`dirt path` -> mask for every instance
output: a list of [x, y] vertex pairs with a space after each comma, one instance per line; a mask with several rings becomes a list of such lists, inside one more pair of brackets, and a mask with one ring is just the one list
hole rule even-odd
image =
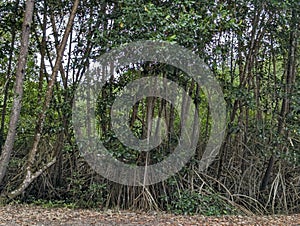
[[300, 214], [289, 216], [233, 216], [215, 217], [193, 216], [176, 216], [171, 214], [157, 213], [156, 212], [148, 213], [120, 212], [101, 212], [89, 210], [60, 208], [47, 208], [19, 205], [9, 205], [0, 207], [0, 225], [150, 225], [220, 225], [289, 225], [300, 225]]

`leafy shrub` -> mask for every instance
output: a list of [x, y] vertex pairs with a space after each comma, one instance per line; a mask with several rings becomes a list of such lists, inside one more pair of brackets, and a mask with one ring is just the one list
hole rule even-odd
[[87, 180], [80, 175], [78, 175], [71, 179], [70, 180], [70, 188], [69, 192], [70, 202], [75, 203], [76, 207], [87, 208], [101, 208], [103, 205], [105, 198], [103, 194], [106, 187], [106, 184], [95, 182], [97, 181], [91, 181]]
[[208, 216], [216, 215], [233, 214], [235, 211], [234, 207], [222, 200], [218, 194], [208, 194], [210, 195], [203, 194], [193, 191], [186, 190], [182, 192], [176, 192], [170, 203], [167, 206], [168, 211], [175, 214], [182, 214], [186, 215], [201, 214]]

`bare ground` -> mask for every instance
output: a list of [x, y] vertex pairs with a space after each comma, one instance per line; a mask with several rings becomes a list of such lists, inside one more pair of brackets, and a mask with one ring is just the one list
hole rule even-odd
[[93, 210], [58, 208], [43, 208], [38, 206], [18, 205], [7, 205], [0, 207], [0, 225], [271, 225], [286, 225], [291, 226], [300, 225], [300, 214], [297, 214], [288, 216], [284, 215], [266, 216], [233, 216], [211, 217], [207, 217], [199, 215], [193, 216], [189, 216], [175, 215], [158, 212], [141, 213], [135, 212], [124, 212], [126, 211], [116, 212], [108, 211], [104, 212]]

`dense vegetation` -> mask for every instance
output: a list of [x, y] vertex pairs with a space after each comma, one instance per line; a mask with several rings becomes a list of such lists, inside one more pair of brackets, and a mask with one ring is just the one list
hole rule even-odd
[[[104, 0], [68, 1], [44, 0], [35, 2], [33, 11], [25, 10], [25, 2], [29, 10], [31, 0], [4, 1], [0, 0], [0, 107], [1, 111], [0, 144], [1, 148], [0, 167], [0, 182], [1, 202], [26, 202], [83, 207], [135, 209], [159, 209], [181, 214], [201, 213], [208, 215], [234, 213], [238, 211], [261, 213], [287, 213], [300, 212], [300, 102], [299, 39], [300, 3], [296, 0], [287, 1], [273, 0], [259, 1], [229, 0], [225, 1], [213, 0], [171, 0], [157, 1], [131, 0], [109, 1]], [[228, 114], [226, 135], [218, 156], [205, 172], [197, 170], [210, 133], [211, 119], [206, 97], [197, 83], [178, 68], [153, 62], [140, 64], [134, 69], [126, 70], [121, 77], [112, 77], [99, 94], [97, 113], [99, 132], [107, 147], [117, 159], [128, 164], [142, 165], [159, 162], [172, 151], [178, 142], [180, 116], [168, 102], [159, 98], [148, 97], [138, 102], [130, 113], [130, 126], [137, 137], [147, 138], [149, 114], [165, 118], [168, 122], [167, 139], [149, 155], [128, 149], [116, 138], [110, 124], [110, 108], [118, 92], [127, 84], [135, 79], [151, 75], [158, 75], [172, 80], [189, 92], [201, 117], [201, 131], [195, 155], [181, 171], [164, 181], [153, 185], [136, 187], [117, 184], [102, 177], [92, 170], [80, 154], [76, 142], [72, 125], [72, 107], [75, 90], [91, 63], [104, 53], [121, 45], [139, 40], [159, 40], [180, 45], [192, 51], [204, 60], [221, 85], [225, 98]], [[15, 114], [18, 110], [17, 101], [20, 97], [22, 105], [19, 117]], [[22, 22], [30, 20], [29, 16], [33, 20], [24, 26]], [[26, 31], [29, 36], [26, 49]], [[17, 122], [15, 131], [12, 121]], [[21, 63], [25, 60], [25, 71]]]

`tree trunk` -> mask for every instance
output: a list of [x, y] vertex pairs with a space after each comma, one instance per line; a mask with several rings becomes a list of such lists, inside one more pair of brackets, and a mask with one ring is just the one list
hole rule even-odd
[[71, 31], [73, 23], [79, 3], [79, 0], [75, 0], [69, 19], [69, 20], [60, 45], [57, 52], [57, 56], [55, 64], [52, 72], [51, 79], [49, 83], [44, 102], [42, 112], [40, 113], [34, 140], [33, 146], [29, 153], [26, 170], [26, 174], [24, 179], [18, 188], [8, 194], [8, 196], [10, 199], [14, 198], [22, 193], [39, 175], [56, 162], [56, 157], [52, 158], [52, 160], [46, 164], [34, 173], [32, 171], [33, 164], [34, 164], [39, 142], [40, 140], [46, 115], [46, 112], [49, 107], [52, 98], [52, 94], [57, 75], [60, 68], [63, 55], [69, 35]]
[[[287, 67], [284, 76], [285, 81], [284, 96], [278, 121], [278, 135], [286, 135], [284, 130], [286, 123], [286, 119], [287, 115], [290, 110], [290, 99], [292, 91], [292, 87], [295, 80], [297, 60], [296, 54], [297, 52], [298, 29], [298, 23], [296, 14], [296, 10], [293, 10], [292, 15], [291, 29], [289, 41], [289, 49], [287, 63]], [[275, 159], [275, 153], [273, 153], [269, 160], [269, 162], [263, 178], [262, 180], [260, 189], [261, 191], [265, 190], [271, 177], [274, 165]]]
[[12, 151], [16, 133], [17, 124], [19, 119], [21, 107], [21, 103], [23, 95], [23, 88], [24, 78], [28, 52], [29, 38], [31, 26], [34, 7], [34, 0], [26, 0], [26, 6], [24, 20], [22, 27], [22, 35], [20, 51], [17, 68], [16, 75], [15, 91], [14, 96], [13, 105], [10, 118], [9, 128], [5, 143], [1, 154], [0, 161], [0, 184], [1, 184], [6, 173], [7, 166], [8, 166]]
[[[14, 22], [12, 26], [12, 30], [11, 32], [12, 38], [10, 48], [10, 53], [8, 62], [8, 66], [6, 79], [7, 79], [5, 84], [4, 87], [4, 94], [2, 110], [1, 116], [0, 133], [0, 148], [1, 150], [4, 140], [4, 131], [5, 121], [7, 106], [7, 102], [9, 94], [9, 89], [10, 85], [13, 57], [14, 48], [16, 36], [16, 21]], [[15, 2], [15, 13], [17, 13], [19, 6], [19, 0]]]

